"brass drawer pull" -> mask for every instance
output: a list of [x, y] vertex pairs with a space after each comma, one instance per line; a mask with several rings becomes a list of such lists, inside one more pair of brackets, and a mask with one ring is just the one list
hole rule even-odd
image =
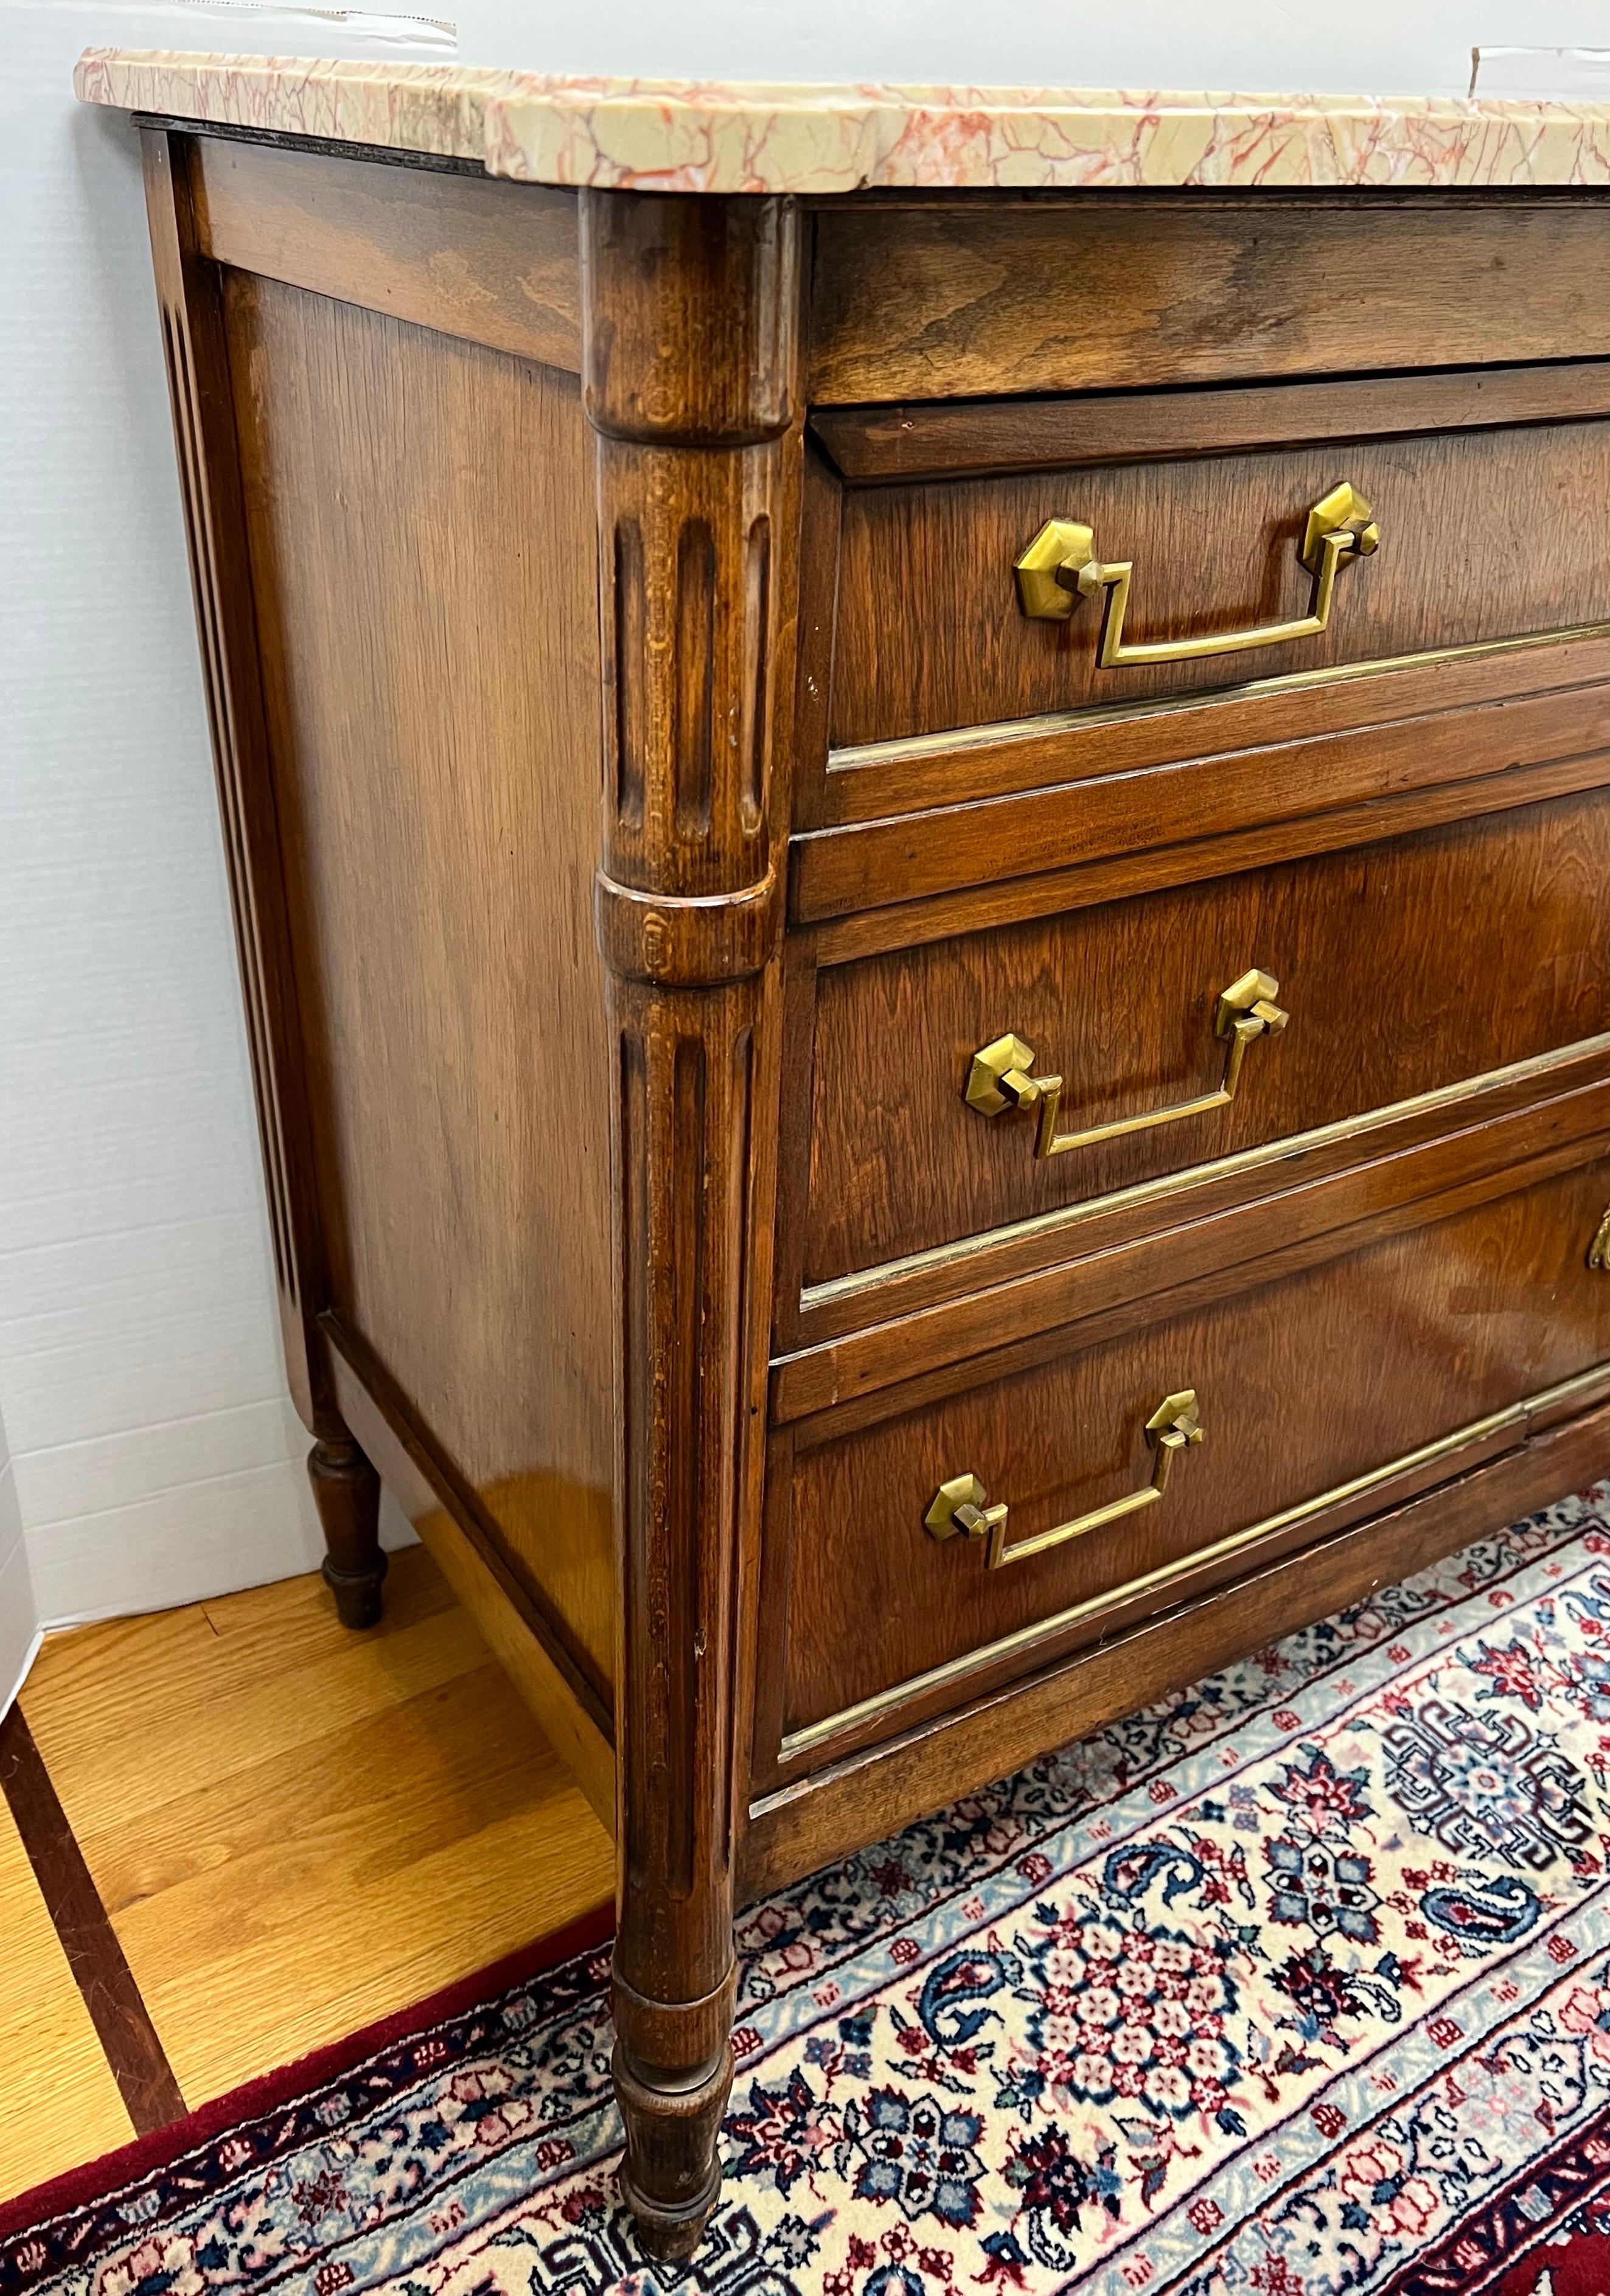
[[1253, 968], [1220, 994], [1215, 1008], [1214, 1032], [1228, 1046], [1221, 1082], [1214, 1090], [1181, 1103], [1080, 1131], [1056, 1132], [1063, 1083], [1061, 1075], [1033, 1077], [1034, 1049], [1010, 1032], [980, 1049], [973, 1057], [965, 1092], [967, 1104], [991, 1119], [1010, 1111], [1039, 1110], [1035, 1156], [1041, 1159], [1211, 1111], [1228, 1104], [1236, 1098], [1247, 1047], [1261, 1037], [1279, 1035], [1287, 1026], [1289, 1015], [1272, 1002], [1280, 984], [1271, 976]]
[[1175, 1455], [1205, 1439], [1194, 1389], [1167, 1396], [1146, 1423], [1146, 1440], [1156, 1456], [1152, 1479], [1146, 1486], [1084, 1516], [1072, 1520], [1012, 1546], [1006, 1544], [1008, 1503], [987, 1504], [987, 1491], [976, 1477], [967, 1472], [942, 1483], [924, 1516], [924, 1526], [935, 1539], [945, 1540], [959, 1531], [971, 1538], [988, 1538], [987, 1568], [994, 1570], [1092, 1532], [1160, 1500], [1165, 1492]]
[[1588, 1257], [1589, 1269], [1610, 1272], [1610, 1208], [1607, 1208], [1590, 1246]]
[[1343, 562], [1375, 553], [1380, 532], [1368, 504], [1344, 480], [1313, 504], [1308, 515], [1300, 557], [1314, 581], [1309, 613], [1302, 618], [1248, 629], [1186, 638], [1126, 644], [1122, 636], [1132, 571], [1131, 562], [1101, 562], [1095, 555], [1093, 529], [1072, 521], [1050, 520], [1014, 563], [1022, 609], [1030, 619], [1067, 619], [1079, 598], [1106, 594], [1097, 664], [1101, 668], [1173, 661], [1266, 647], [1321, 634], [1328, 626], [1337, 571]]

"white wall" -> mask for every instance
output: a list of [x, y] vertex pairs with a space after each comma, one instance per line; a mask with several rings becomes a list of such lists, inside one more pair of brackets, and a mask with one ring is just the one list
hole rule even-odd
[[37, 1614], [12, 1465], [4, 1425], [0, 1424], [0, 1719], [4, 1718], [38, 1645]]
[[242, 1024], [193, 630], [136, 149], [127, 121], [71, 102], [71, 63], [86, 42], [363, 53], [322, 19], [181, 8], [0, 7], [0, 366], [7, 398], [0, 430], [6, 546], [0, 554], [0, 1391], [38, 1616], [50, 1622], [165, 1605], [311, 1567], [322, 1550], [302, 1464], [306, 1442], [285, 1395]]
[[[1610, 10], [1602, 0], [1129, 0], [1102, 8], [1086, 0], [1011, 0], [981, 7], [975, 0], [563, 0], [543, 6], [528, 0], [466, 0], [457, 12], [464, 60], [555, 72], [810, 80], [881, 79], [922, 83], [1227, 90], [1466, 94], [1474, 43], [1518, 43], [1542, 48], [1610, 45]], [[1540, 57], [1533, 70], [1512, 71], [1502, 92], [1566, 92], [1581, 85], [1578, 70]]]
[[[53, 1621], [174, 1603], [310, 1566], [320, 1548], [280, 1365], [258, 1156], [188, 593], [135, 143], [126, 120], [74, 106], [68, 81], [77, 51], [89, 41], [290, 53], [442, 53], [439, 37], [361, 35], [313, 10], [0, 1], [0, 370], [7, 396], [0, 433], [7, 547], [0, 556], [0, 1392], [12, 1457], [0, 1474], [0, 1696], [32, 1616], [15, 1527], [20, 1514], [37, 1616]], [[1591, 42], [1610, 33], [1606, 6], [1546, 0], [1356, 0], [1346, 8], [1285, 0], [1152, 0], [1106, 12], [1047, 0], [984, 9], [965, 0], [704, 0], [668, 9], [662, 0], [467, 0], [459, 20], [464, 58], [545, 70], [813, 78], [1461, 92], [1473, 41]], [[1507, 86], [1580, 86], [1584, 69], [1510, 60]]]

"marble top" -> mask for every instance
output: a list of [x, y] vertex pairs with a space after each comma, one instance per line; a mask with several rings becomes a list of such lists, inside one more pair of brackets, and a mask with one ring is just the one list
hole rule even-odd
[[543, 184], [690, 192], [842, 193], [870, 188], [1072, 188], [1494, 187], [1610, 184], [1610, 105], [1521, 101], [910, 86], [777, 85], [563, 78], [447, 64], [334, 62], [92, 47], [77, 64], [74, 88], [87, 102], [185, 119], [472, 160], [496, 176]]

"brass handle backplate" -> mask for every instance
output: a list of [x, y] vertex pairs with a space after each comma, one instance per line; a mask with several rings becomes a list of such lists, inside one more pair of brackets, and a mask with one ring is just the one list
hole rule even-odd
[[1261, 1037], [1279, 1035], [1287, 1026], [1289, 1015], [1273, 1002], [1280, 985], [1272, 976], [1252, 968], [1220, 995], [1215, 1008], [1214, 1034], [1228, 1045], [1223, 1072], [1218, 1087], [1187, 1102], [1081, 1130], [1057, 1132], [1063, 1083], [1061, 1075], [1034, 1077], [1035, 1049], [1010, 1032], [984, 1046], [973, 1056], [964, 1093], [967, 1104], [991, 1119], [1011, 1111], [1038, 1110], [1039, 1120], [1035, 1154], [1040, 1160], [1126, 1135], [1203, 1114], [1228, 1104], [1236, 1095], [1247, 1047]]
[[1195, 659], [1266, 647], [1318, 635], [1328, 626], [1338, 569], [1343, 562], [1375, 553], [1381, 537], [1370, 506], [1349, 482], [1342, 481], [1313, 505], [1308, 514], [1300, 556], [1313, 582], [1309, 612], [1301, 618], [1237, 631], [1131, 644], [1122, 637], [1132, 572], [1132, 562], [1101, 562], [1095, 554], [1093, 529], [1067, 520], [1050, 520], [1014, 562], [1022, 611], [1031, 619], [1068, 619], [1080, 598], [1105, 597], [1097, 663], [1102, 668]]
[[1607, 1208], [1589, 1250], [1588, 1264], [1589, 1269], [1610, 1272], [1610, 1208]]
[[987, 1567], [992, 1570], [1038, 1554], [1159, 1502], [1166, 1490], [1175, 1455], [1205, 1439], [1194, 1389], [1167, 1396], [1146, 1423], [1146, 1440], [1156, 1456], [1150, 1483], [1105, 1506], [1013, 1545], [1007, 1545], [1008, 1503], [989, 1504], [986, 1490], [977, 1477], [968, 1472], [942, 1482], [924, 1515], [924, 1526], [933, 1538], [943, 1541], [960, 1532], [970, 1538], [988, 1538]]

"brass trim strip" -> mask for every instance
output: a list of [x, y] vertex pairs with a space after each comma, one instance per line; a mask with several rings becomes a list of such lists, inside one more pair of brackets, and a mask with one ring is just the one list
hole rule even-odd
[[[1457, 1105], [1486, 1091], [1535, 1079], [1574, 1062], [1610, 1052], [1610, 1032], [1606, 1032], [1409, 1098], [1115, 1191], [958, 1239], [801, 1289], [801, 1312], [853, 1298], [901, 1278], [976, 1256], [998, 1245], [1074, 1226], [1097, 1213], [1148, 1203], [1347, 1139], [1363, 1137], [1398, 1120]], [[777, 1365], [793, 1359], [786, 1355], [774, 1359]]]
[[[1179, 695], [1096, 704], [1088, 708], [945, 729], [926, 734], [893, 737], [829, 751], [826, 771], [830, 775], [871, 770], [914, 759], [1033, 737], [1050, 739], [1070, 732], [1131, 718], [1237, 703], [1323, 684], [1337, 684], [1450, 661], [1610, 636], [1610, 620], [1294, 672]], [[818, 834], [871, 824], [829, 823], [799, 835]], [[1566, 677], [1562, 685], [1598, 681]], [[920, 810], [930, 810], [933, 800], [925, 800]], [[1026, 794], [1015, 789], [997, 795]]]
[[1610, 1363], [1605, 1363], [1540, 1391], [1353, 1479], [1053, 1615], [892, 1686], [803, 1729], [782, 1737], [778, 1758], [784, 1762], [888, 1710], [993, 1664], [1102, 1611], [1157, 1588], [1404, 1475], [1511, 1428], [1524, 1431], [1532, 1413], [1587, 1394], [1610, 1379]]

